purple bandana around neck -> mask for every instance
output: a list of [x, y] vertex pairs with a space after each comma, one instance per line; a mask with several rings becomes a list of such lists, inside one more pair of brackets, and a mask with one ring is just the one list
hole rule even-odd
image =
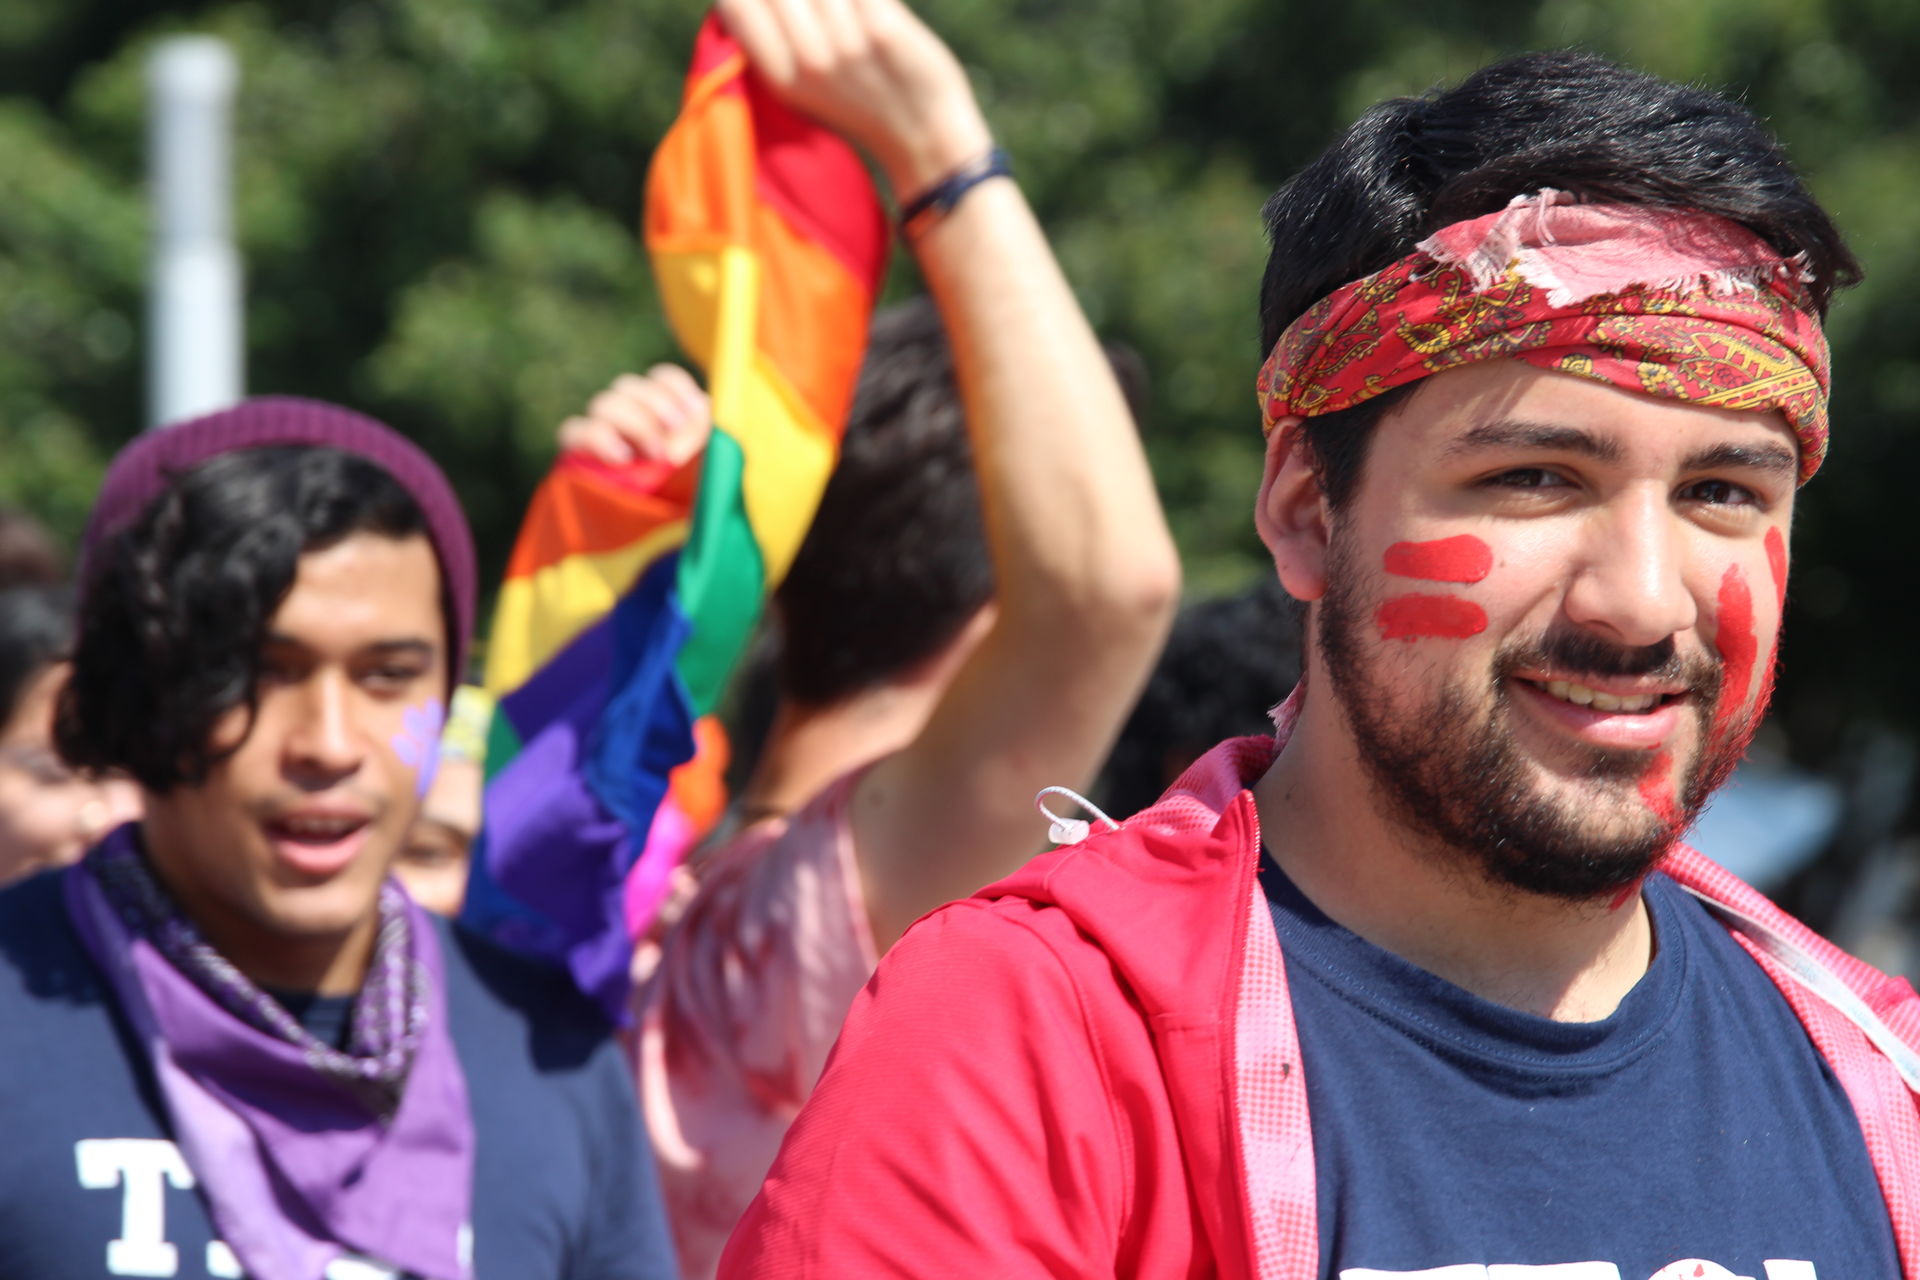
[[[138, 923], [141, 912], [121, 910], [99, 876], [101, 863], [138, 854], [134, 825], [123, 826], [65, 875], [65, 896], [77, 933], [107, 980], [153, 1067], [177, 1144], [203, 1193], [215, 1225], [252, 1280], [321, 1280], [331, 1261], [357, 1255], [429, 1280], [468, 1280], [474, 1134], [465, 1081], [446, 1025], [442, 955], [432, 926], [420, 908], [400, 896], [411, 966], [388, 964], [389, 982], [371, 983], [356, 1003], [397, 1001], [391, 974], [406, 967], [418, 976], [422, 999], [396, 1106], [383, 1121], [380, 1093], [367, 1087], [392, 1065], [369, 1059], [362, 1080], [346, 1079], [305, 1045], [269, 1029], [242, 990], [223, 978], [218, 993], [176, 966]], [[355, 1007], [352, 1049], [362, 1048], [371, 1012]]]

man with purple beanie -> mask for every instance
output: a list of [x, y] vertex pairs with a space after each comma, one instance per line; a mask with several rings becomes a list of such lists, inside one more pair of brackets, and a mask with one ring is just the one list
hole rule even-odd
[[471, 537], [447, 480], [418, 448], [369, 418], [320, 402], [268, 397], [140, 437], [114, 460], [86, 530], [73, 675], [58, 709], [57, 746], [75, 768], [130, 775], [143, 791], [144, 817], [110, 834], [77, 865], [0, 892], [0, 1267], [6, 1277], [161, 1276], [310, 1280], [668, 1277], [671, 1249], [627, 1074], [606, 1027], [562, 977], [501, 953], [417, 909], [387, 874], [432, 778], [446, 701], [462, 670], [476, 592]]

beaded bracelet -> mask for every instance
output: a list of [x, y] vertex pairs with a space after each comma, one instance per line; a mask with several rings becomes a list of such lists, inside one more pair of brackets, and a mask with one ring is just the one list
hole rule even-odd
[[962, 165], [903, 205], [898, 218], [898, 230], [904, 240], [911, 241], [933, 221], [948, 214], [968, 192], [981, 183], [995, 177], [1013, 177], [1010, 158], [1004, 149], [995, 146], [983, 157]]

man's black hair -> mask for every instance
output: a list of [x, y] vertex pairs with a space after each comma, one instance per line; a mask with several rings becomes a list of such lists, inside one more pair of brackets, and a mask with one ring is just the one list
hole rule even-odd
[[[780, 696], [811, 707], [831, 703], [897, 676], [939, 652], [993, 596], [995, 587], [973, 459], [949, 346], [939, 314], [929, 299], [921, 298], [877, 312], [840, 455], [807, 536], [774, 599], [780, 634], [777, 682]], [[1136, 413], [1144, 374], [1132, 353], [1109, 348], [1109, 356]]]
[[66, 659], [71, 642], [70, 597], [66, 590], [41, 584], [0, 589], [0, 729], [12, 720], [28, 687], [51, 665]]
[[[1377, 104], [1269, 199], [1263, 214], [1271, 246], [1260, 298], [1262, 355], [1309, 306], [1341, 286], [1385, 267], [1441, 227], [1499, 210], [1517, 196], [1554, 188], [1587, 200], [1684, 208], [1719, 215], [1748, 227], [1785, 255], [1804, 254], [1813, 298], [1823, 316], [1835, 289], [1857, 283], [1861, 271], [1826, 211], [1813, 199], [1772, 134], [1744, 107], [1703, 89], [1672, 83], [1577, 51], [1523, 54], [1488, 66], [1453, 88]], [[1420, 384], [1414, 383], [1345, 411], [1308, 419], [1305, 432], [1324, 491], [1336, 509], [1352, 495], [1374, 424]]]
[[241, 450], [213, 457], [182, 475], [131, 525], [103, 544], [96, 564], [90, 552], [77, 627], [72, 675], [61, 696], [55, 725], [56, 746], [71, 765], [90, 772], [124, 771], [153, 793], [202, 782], [220, 758], [209, 741], [217, 721], [238, 706], [255, 711], [259, 660], [269, 624], [294, 584], [299, 557], [363, 532], [398, 539], [427, 533], [424, 516], [408, 492], [382, 468], [358, 456], [325, 447], [283, 446]]

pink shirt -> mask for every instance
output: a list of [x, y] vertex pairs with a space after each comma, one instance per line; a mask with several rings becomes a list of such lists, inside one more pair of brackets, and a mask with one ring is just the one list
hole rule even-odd
[[837, 781], [791, 817], [763, 819], [695, 857], [695, 891], [664, 939], [654, 970], [636, 989], [639, 1088], [684, 1278], [711, 1278], [728, 1235], [758, 1190], [795, 1115], [811, 1093], [850, 1006], [878, 964], [848, 822], [848, 804], [859, 770]]

